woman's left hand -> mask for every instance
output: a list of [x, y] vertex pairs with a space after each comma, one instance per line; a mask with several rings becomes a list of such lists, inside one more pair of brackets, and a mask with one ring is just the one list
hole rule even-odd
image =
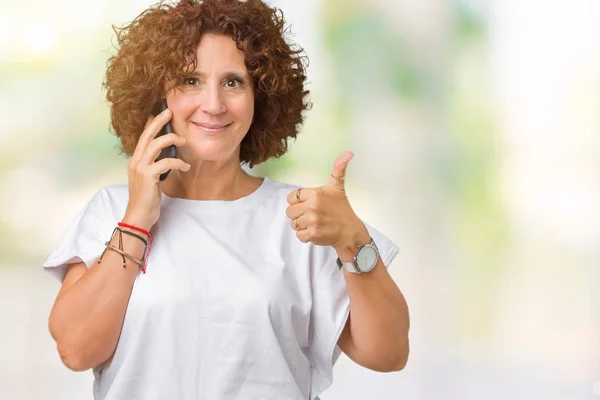
[[286, 208], [286, 214], [291, 220], [289, 225], [294, 229], [299, 240], [304, 243], [309, 242], [323, 246], [333, 246], [336, 250], [346, 248], [359, 236], [369, 238], [366, 227], [353, 210], [346, 195], [344, 183], [347, 165], [354, 154], [348, 151], [343, 153], [337, 158], [329, 181], [326, 185], [314, 188], [301, 188], [288, 193], [287, 201], [291, 205]]

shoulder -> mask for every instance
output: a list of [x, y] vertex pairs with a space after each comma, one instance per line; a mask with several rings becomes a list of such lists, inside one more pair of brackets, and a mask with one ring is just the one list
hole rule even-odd
[[95, 201], [101, 204], [107, 214], [112, 215], [116, 218], [120, 218], [119, 216], [123, 214], [127, 206], [129, 195], [128, 185], [125, 182], [120, 184], [113, 184], [101, 187], [94, 197]]
[[287, 193], [300, 187], [302, 187], [300, 185], [288, 182], [284, 182], [279, 180], [267, 178], [265, 179], [268, 179], [271, 185], [274, 189], [275, 190], [282, 191]]
[[287, 183], [265, 177], [265, 181], [264, 185], [266, 186], [264, 192], [265, 200], [269, 201], [270, 200], [276, 202], [280, 206], [288, 207], [287, 198], [289, 193], [297, 189], [301, 186], [290, 183]]
[[258, 212], [262, 213], [266, 216], [265, 220], [270, 221], [268, 225], [270, 229], [279, 226], [275, 231], [281, 234], [281, 237], [287, 244], [286, 248], [295, 254], [295, 261], [303, 260], [312, 265], [320, 265], [335, 259], [336, 254], [331, 246], [319, 246], [315, 245], [311, 242], [303, 243], [297, 238], [296, 231], [291, 228], [291, 219], [287, 216], [286, 209], [290, 206], [287, 196], [303, 186], [274, 180], [265, 181], [268, 185], [265, 191], [265, 196]]
[[280, 191], [288, 193], [292, 191], [302, 186], [296, 184], [283, 182], [278, 180], [265, 177], [266, 183], [270, 186], [272, 191]]
[[127, 183], [122, 183], [118, 184], [113, 184], [102, 187], [100, 190], [103, 194], [108, 200], [120, 200], [124, 198], [128, 199], [129, 194], [128, 185]]

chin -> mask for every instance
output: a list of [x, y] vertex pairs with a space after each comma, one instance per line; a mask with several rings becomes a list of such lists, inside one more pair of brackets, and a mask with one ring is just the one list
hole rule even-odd
[[204, 161], [224, 161], [230, 158], [236, 153], [236, 149], [229, 146], [223, 146], [223, 144], [215, 143], [188, 143], [184, 156], [185, 156], [186, 160], [190, 160], [196, 159]]

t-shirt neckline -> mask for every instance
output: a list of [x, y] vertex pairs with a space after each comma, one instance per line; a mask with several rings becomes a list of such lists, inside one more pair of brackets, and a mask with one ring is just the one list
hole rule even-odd
[[260, 186], [251, 193], [245, 196], [235, 200], [197, 200], [172, 197], [163, 192], [161, 202], [164, 202], [168, 206], [174, 206], [188, 209], [201, 210], [204, 212], [219, 211], [235, 211], [248, 209], [260, 204], [271, 182], [266, 176]]

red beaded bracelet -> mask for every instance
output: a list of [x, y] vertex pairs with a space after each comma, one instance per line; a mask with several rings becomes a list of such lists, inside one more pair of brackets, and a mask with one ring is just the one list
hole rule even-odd
[[153, 241], [153, 237], [152, 233], [142, 228], [122, 222], [118, 222], [118, 226], [123, 227], [129, 228], [140, 232], [145, 234], [149, 239], [149, 247], [147, 252], [144, 256], [144, 264], [142, 268], [142, 271], [145, 275], [146, 271], [147, 261], [149, 257], [152, 246]]

